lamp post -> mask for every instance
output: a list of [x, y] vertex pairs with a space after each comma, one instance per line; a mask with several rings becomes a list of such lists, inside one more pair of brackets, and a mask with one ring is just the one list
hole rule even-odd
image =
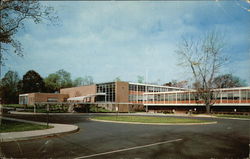
[[47, 129], [49, 126], [49, 104], [47, 104], [46, 107], [47, 120]]
[[[2, 125], [2, 106], [1, 97], [0, 100], [0, 125]], [[0, 155], [0, 157], [1, 157], [1, 156]]]

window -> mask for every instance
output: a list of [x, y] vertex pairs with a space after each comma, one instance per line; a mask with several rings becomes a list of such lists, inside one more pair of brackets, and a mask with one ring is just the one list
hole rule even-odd
[[106, 97], [104, 96], [98, 96], [96, 97], [96, 101], [105, 101], [105, 97], [106, 99], [106, 101], [110, 102], [114, 102], [115, 100], [115, 84], [116, 83], [113, 82], [109, 83], [97, 84], [97, 93], [106, 93]]
[[58, 99], [56, 98], [47, 98], [47, 102], [58, 102]]

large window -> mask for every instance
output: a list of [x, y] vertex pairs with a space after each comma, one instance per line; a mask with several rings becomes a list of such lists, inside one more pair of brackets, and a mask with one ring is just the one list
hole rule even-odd
[[28, 104], [28, 96], [19, 96], [19, 104]]
[[106, 93], [106, 96], [97, 96], [96, 99], [97, 102], [104, 101], [106, 100], [108, 102], [115, 102], [115, 84], [116, 83], [113, 82], [109, 83], [97, 84], [97, 93]]

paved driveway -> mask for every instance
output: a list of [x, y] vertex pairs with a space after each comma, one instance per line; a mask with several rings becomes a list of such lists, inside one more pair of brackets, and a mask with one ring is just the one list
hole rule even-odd
[[[250, 120], [213, 119], [209, 118], [201, 118], [208, 120], [217, 120], [219, 124], [207, 125], [179, 126], [136, 125], [132, 124], [104, 123], [102, 122], [88, 121], [88, 115], [79, 114], [81, 115], [67, 115], [61, 116], [57, 115], [51, 116], [49, 120], [53, 122], [71, 124], [75, 124], [80, 127], [80, 131], [69, 135], [41, 139], [29, 141], [5, 143], [1, 143], [1, 155], [6, 157], [21, 158], [89, 158], [97, 159], [108, 158], [122, 159], [131, 158], [145, 158], [149, 159], [156, 158], [226, 158], [245, 158], [249, 156], [250, 124]], [[16, 117], [39, 121], [46, 121], [46, 116], [25, 116], [11, 115], [12, 117]]]

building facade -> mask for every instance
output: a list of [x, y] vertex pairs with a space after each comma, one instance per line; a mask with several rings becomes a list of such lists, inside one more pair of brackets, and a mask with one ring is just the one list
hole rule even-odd
[[[188, 90], [190, 91], [184, 91], [162, 92], [150, 92], [144, 93], [144, 94], [146, 101], [144, 101], [144, 106], [150, 111], [165, 111], [163, 110], [171, 111], [175, 110], [180, 111], [189, 111], [190, 109], [193, 111], [205, 111], [204, 103], [205, 102], [198, 98], [197, 92], [193, 90]], [[230, 88], [214, 89], [213, 91], [213, 95], [212, 104], [213, 102], [212, 110], [217, 111], [229, 111], [227, 112], [234, 111], [250, 111], [250, 87], [240, 87], [236, 88]]]
[[36, 104], [34, 103], [45, 102], [66, 102], [69, 97], [69, 95], [68, 94], [64, 94], [48, 93], [28, 93], [24, 94], [20, 94], [19, 97], [19, 104], [32, 105]]
[[[30, 104], [30, 105], [41, 102], [51, 102], [88, 103], [94, 103], [99, 105], [105, 107], [110, 110], [114, 110], [117, 106], [120, 112], [128, 112], [135, 109], [140, 108], [144, 108], [148, 111], [159, 112], [166, 111], [186, 112], [190, 110], [190, 109], [194, 110], [201, 111], [205, 110], [204, 103], [202, 100], [197, 99], [196, 90], [174, 87], [164, 86], [138, 83], [124, 82], [119, 81], [117, 82], [112, 82], [102, 83], [85, 86], [66, 88], [60, 90], [60, 94], [44, 93], [35, 93], [23, 94], [19, 95], [19, 103], [22, 104]], [[250, 104], [250, 87], [240, 87], [238, 88], [234, 88], [218, 89], [214, 90], [214, 110], [220, 110], [227, 109], [231, 111], [237, 108], [244, 111], [249, 110]]]

